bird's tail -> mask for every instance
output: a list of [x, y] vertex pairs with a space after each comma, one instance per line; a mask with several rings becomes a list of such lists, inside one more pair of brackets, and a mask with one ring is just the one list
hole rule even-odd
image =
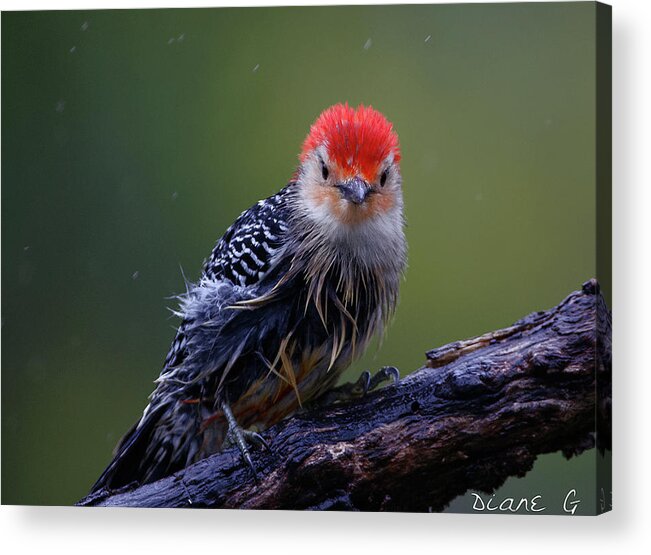
[[196, 432], [197, 420], [190, 407], [186, 407], [176, 402], [170, 402], [158, 406], [147, 412], [138, 423], [133, 426], [121, 440], [115, 450], [113, 459], [92, 487], [90, 493], [96, 492], [102, 489], [113, 490], [135, 483], [140, 485], [155, 481], [185, 467], [192, 458], [198, 449]]

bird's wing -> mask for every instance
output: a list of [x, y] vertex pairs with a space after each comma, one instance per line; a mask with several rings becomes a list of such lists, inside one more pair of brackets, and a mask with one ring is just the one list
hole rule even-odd
[[[288, 224], [288, 198], [291, 194], [291, 183], [278, 193], [257, 203], [242, 213], [217, 242], [210, 256], [204, 266], [200, 284], [213, 284], [221, 282], [247, 288], [256, 287], [273, 268], [283, 248]], [[165, 360], [163, 373], [182, 364], [187, 356], [188, 329], [193, 323], [184, 318], [179, 327], [177, 333]]]

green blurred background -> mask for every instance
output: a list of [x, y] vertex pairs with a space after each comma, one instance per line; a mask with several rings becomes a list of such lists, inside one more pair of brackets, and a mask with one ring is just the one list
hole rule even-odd
[[[71, 504], [83, 496], [109, 460], [116, 441], [140, 415], [174, 333], [170, 296], [183, 290], [182, 270], [194, 280], [217, 238], [242, 210], [283, 186], [295, 168], [301, 142], [319, 112], [335, 102], [370, 103], [394, 122], [402, 143], [409, 263], [397, 316], [381, 348], [369, 353], [343, 377], [351, 379], [363, 369], [393, 363], [405, 374], [421, 366], [426, 349], [508, 325], [530, 312], [551, 307], [595, 273], [595, 156], [595, 7], [593, 3], [2, 13], [2, 502], [8, 504]], [[510, 479], [498, 496], [538, 494], [560, 501], [571, 486], [584, 500], [578, 512], [593, 510], [595, 450], [568, 462], [557, 453], [541, 457], [525, 479]], [[451, 510], [469, 509], [471, 496], [453, 502]]]

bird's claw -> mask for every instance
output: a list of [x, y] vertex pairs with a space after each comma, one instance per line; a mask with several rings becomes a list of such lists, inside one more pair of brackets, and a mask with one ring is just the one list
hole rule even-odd
[[357, 381], [343, 384], [332, 389], [318, 399], [317, 404], [321, 406], [362, 398], [385, 382], [390, 381], [393, 383], [398, 383], [400, 376], [399, 372], [396, 367], [388, 366], [384, 366], [373, 375], [368, 371], [362, 372]]
[[369, 385], [367, 389], [367, 392], [375, 390], [378, 387], [385, 382], [389, 381], [396, 385], [400, 379], [400, 374], [397, 368], [392, 366], [385, 366], [376, 372], [370, 379]]
[[250, 430], [245, 430], [240, 428], [240, 432], [246, 442], [259, 448], [263, 448], [267, 451], [270, 451], [271, 449], [267, 441], [258, 433], [254, 431]]

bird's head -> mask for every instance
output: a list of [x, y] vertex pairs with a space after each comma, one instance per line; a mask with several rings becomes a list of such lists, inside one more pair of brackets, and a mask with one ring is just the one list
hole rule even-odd
[[382, 114], [371, 107], [361, 105], [356, 109], [345, 104], [337, 104], [325, 110], [316, 120], [303, 144], [297, 179], [303, 206], [314, 223], [342, 228], [364, 227], [376, 220], [402, 219], [402, 203], [399, 141], [392, 125]]

